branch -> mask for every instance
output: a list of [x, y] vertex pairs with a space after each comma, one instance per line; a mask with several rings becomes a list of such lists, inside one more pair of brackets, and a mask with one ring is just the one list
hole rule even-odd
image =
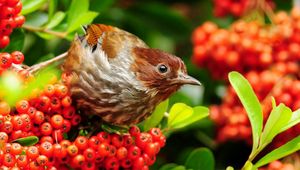
[[21, 27], [29, 31], [36, 32], [42, 32], [56, 36], [60, 38], [64, 38], [68, 35], [67, 34], [66, 32], [59, 32], [55, 31], [40, 27], [36, 27], [31, 25], [24, 25]]
[[50, 65], [54, 63], [62, 61], [67, 55], [68, 53], [66, 52], [64, 53], [59, 55], [49, 60], [39, 63], [28, 68], [27, 71], [32, 74], [33, 74], [38, 71], [49, 66]]

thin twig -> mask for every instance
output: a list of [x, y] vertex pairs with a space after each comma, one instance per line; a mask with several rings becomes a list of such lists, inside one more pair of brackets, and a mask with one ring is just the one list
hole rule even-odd
[[28, 68], [27, 71], [32, 74], [50, 65], [51, 64], [61, 61], [67, 56], [67, 52], [64, 53], [49, 60], [39, 63]]
[[42, 32], [50, 34], [56, 36], [60, 38], [64, 38], [68, 35], [67, 34], [66, 32], [59, 32], [55, 31], [40, 27], [36, 27], [31, 25], [26, 25], [26, 24], [21, 27], [29, 31], [36, 32]]

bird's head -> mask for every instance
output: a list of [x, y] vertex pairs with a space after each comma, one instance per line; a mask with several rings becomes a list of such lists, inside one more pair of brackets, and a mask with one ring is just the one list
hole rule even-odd
[[202, 85], [199, 81], [192, 77], [187, 74], [186, 66], [180, 58], [157, 49], [135, 47], [132, 52], [135, 60], [132, 68], [137, 77], [137, 79], [141, 81], [143, 85], [149, 89], [149, 92], [158, 97], [160, 101], [167, 99], [171, 94], [178, 90], [181, 86], [186, 84], [197, 85]]

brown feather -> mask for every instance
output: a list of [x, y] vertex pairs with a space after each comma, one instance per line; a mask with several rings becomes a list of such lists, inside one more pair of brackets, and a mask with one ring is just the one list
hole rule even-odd
[[98, 42], [98, 40], [103, 34], [105, 32], [113, 31], [114, 27], [106, 25], [100, 24], [90, 24], [92, 25], [88, 25], [86, 32], [86, 37], [87, 41], [90, 46], [95, 46]]

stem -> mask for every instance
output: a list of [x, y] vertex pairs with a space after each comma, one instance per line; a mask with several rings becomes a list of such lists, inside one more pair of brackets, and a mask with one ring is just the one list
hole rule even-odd
[[64, 38], [68, 35], [67, 34], [66, 32], [59, 32], [51, 30], [49, 30], [45, 28], [32, 26], [33, 25], [24, 25], [21, 27], [29, 31], [36, 32], [42, 32], [56, 36], [60, 38]]
[[28, 68], [27, 71], [32, 74], [50, 65], [51, 64], [55, 63], [56, 62], [62, 61], [67, 55], [68, 53], [66, 52], [49, 60], [39, 63]]
[[204, 144], [208, 146], [209, 148], [216, 149], [217, 145], [217, 143], [211, 138], [206, 134], [200, 131], [195, 134], [196, 138]]

